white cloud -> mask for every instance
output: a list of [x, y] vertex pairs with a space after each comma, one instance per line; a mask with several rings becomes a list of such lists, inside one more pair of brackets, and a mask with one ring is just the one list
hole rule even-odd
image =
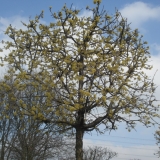
[[15, 16], [7, 18], [1, 17], [0, 18], [0, 33], [2, 37], [0, 37], [1, 40], [4, 35], [4, 33], [8, 26], [11, 24], [13, 28], [20, 29], [21, 27], [21, 29], [25, 28], [23, 24], [22, 23], [22, 22], [27, 23], [29, 20], [29, 18], [19, 16]]
[[155, 47], [154, 48], [155, 51], [156, 49], [156, 54], [152, 54], [151, 57], [151, 59], [149, 59], [149, 64], [153, 66], [152, 70], [147, 70], [146, 72], [149, 77], [150, 75], [150, 78], [153, 78], [154, 75], [154, 82], [158, 87], [156, 93], [157, 100], [158, 99], [160, 100], [159, 96], [160, 94], [160, 80], [159, 82], [160, 76], [160, 69], [159, 71], [160, 67], [160, 46], [158, 44], [155, 44], [151, 45], [151, 48]]
[[151, 45], [151, 53], [156, 54], [154, 55], [159, 54], [160, 54], [160, 44], [154, 43], [152, 44]]
[[131, 22], [132, 23], [132, 27], [137, 28], [139, 28], [143, 23], [148, 21], [149, 20], [160, 20], [160, 16], [159, 18], [160, 12], [160, 6], [152, 6], [149, 4], [142, 2], [138, 1], [140, 2], [136, 2], [131, 4], [124, 5], [126, 6], [119, 11], [122, 13], [122, 16], [127, 18], [128, 22]]
[[[25, 30], [28, 29], [22, 24], [24, 23], [28, 24], [30, 19], [29, 17], [15, 16], [11, 17], [4, 18], [6, 17], [0, 17], [0, 40], [1, 40], [3, 39], [4, 41], [4, 37], [6, 40], [6, 36], [4, 34], [6, 30], [9, 25], [12, 25], [13, 28]], [[42, 20], [40, 20], [40, 24], [41, 23], [45, 24], [46, 22]]]
[[78, 16], [79, 18], [84, 17], [92, 17], [93, 15], [92, 11], [88, 11], [86, 10], [84, 11]]

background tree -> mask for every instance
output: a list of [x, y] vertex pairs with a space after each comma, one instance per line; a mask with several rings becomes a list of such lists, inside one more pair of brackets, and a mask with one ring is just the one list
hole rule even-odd
[[112, 151], [107, 148], [97, 147], [99, 146], [95, 146], [93, 147], [89, 147], [84, 149], [83, 154], [83, 159], [86, 160], [109, 160], [117, 156], [118, 155], [117, 153]]
[[[158, 145], [160, 144], [160, 129], [156, 131], [154, 135], [157, 142], [157, 146]], [[160, 157], [160, 146], [159, 149], [157, 152], [157, 153], [154, 154], [159, 157]]]
[[[7, 158], [8, 160], [7, 156], [8, 158], [10, 153], [9, 150], [10, 146], [9, 145], [10, 140], [12, 135], [14, 134], [13, 131], [14, 126], [12, 122], [13, 122], [13, 115], [13, 111], [9, 110], [7, 112], [4, 108], [4, 106], [0, 106], [0, 160], [3, 160]], [[8, 118], [11, 117], [12, 117], [12, 118]]]
[[[153, 117], [157, 117], [158, 106], [154, 106], [155, 99], [154, 94], [155, 86], [152, 79], [145, 74], [144, 70], [153, 68], [147, 63], [150, 56], [149, 48], [139, 34], [138, 30], [131, 30], [126, 19], [124, 19], [118, 11], [113, 16], [109, 16], [105, 10], [100, 10], [100, 0], [94, 0], [95, 8], [91, 9], [89, 7], [85, 8], [93, 13], [91, 17], [78, 17], [80, 11], [71, 7], [69, 10], [65, 5], [59, 13], [53, 13], [50, 7], [51, 14], [55, 20], [48, 25], [42, 24], [38, 21], [43, 16], [43, 12], [33, 20], [29, 20], [29, 24], [24, 24], [27, 30], [18, 30], [9, 25], [5, 33], [13, 40], [5, 42], [3, 50], [10, 49], [10, 53], [2, 59], [2, 64], [9, 63], [12, 67], [10, 71], [15, 76], [14, 86], [16, 90], [20, 90], [31, 84], [38, 97], [45, 97], [41, 104], [34, 105], [29, 109], [24, 108], [26, 102], [19, 98], [11, 96], [18, 109], [24, 114], [31, 115], [36, 119], [46, 123], [56, 123], [65, 130], [72, 129], [72, 132], [76, 134], [76, 160], [83, 160], [83, 136], [85, 132], [95, 130], [98, 132], [102, 132], [99, 128], [100, 125], [104, 125], [105, 130], [114, 130], [118, 128], [117, 124], [125, 122], [128, 130], [134, 128], [136, 123], [141, 123], [147, 126], [151, 125]], [[38, 92], [40, 86], [43, 95]], [[2, 84], [2, 87], [7, 88], [7, 84]], [[10, 91], [12, 94], [12, 87]]]
[[[36, 120], [32, 117], [24, 114], [21, 114], [21, 110], [17, 110], [17, 106], [11, 98], [9, 94], [9, 88], [12, 88], [12, 95], [14, 95], [14, 98], [19, 98], [25, 102], [25, 108], [31, 108], [34, 104], [38, 105], [44, 98], [36, 99], [36, 94], [31, 86], [26, 87], [25, 90], [15, 90], [13, 83], [13, 75], [10, 74], [10, 80], [6, 80], [5, 84], [7, 84], [8, 88], [0, 88], [1, 105], [0, 106], [0, 119], [1, 117], [0, 126], [0, 133], [1, 137], [0, 142], [0, 148], [1, 146], [0, 155], [1, 155], [0, 160], [8, 160], [12, 159], [21, 160], [45, 160], [45, 159], [57, 157], [59, 153], [62, 146], [65, 145], [65, 141], [63, 139], [62, 135], [57, 134], [56, 127], [51, 124], [46, 125]], [[4, 80], [0, 82], [4, 84]]]
[[[12, 101], [8, 99], [8, 94], [6, 94], [6, 89], [7, 91], [10, 87], [8, 84], [8, 89], [7, 87], [4, 91], [3, 88], [0, 88], [0, 160], [4, 160], [9, 158], [10, 154], [10, 147], [11, 143], [10, 143], [12, 138], [15, 134], [14, 133], [15, 129], [14, 122], [14, 108], [10, 107], [8, 107], [12, 105]], [[11, 81], [12, 83], [12, 78], [11, 76], [10, 80], [5, 81], [1, 80], [0, 83], [3, 83], [10, 84]], [[8, 103], [5, 103], [6, 102]]]
[[62, 137], [62, 136], [57, 135], [47, 129], [44, 128], [44, 125], [41, 123], [34, 120], [30, 117], [30, 118], [25, 116], [24, 118], [23, 116], [23, 120], [18, 120], [18, 123], [15, 124], [17, 129], [17, 131], [16, 136], [12, 137], [11, 143], [10, 146], [10, 159], [23, 160], [46, 160], [50, 158], [53, 159], [53, 158], [58, 156], [58, 150], [59, 152], [61, 146], [64, 145], [65, 145], [63, 140]]

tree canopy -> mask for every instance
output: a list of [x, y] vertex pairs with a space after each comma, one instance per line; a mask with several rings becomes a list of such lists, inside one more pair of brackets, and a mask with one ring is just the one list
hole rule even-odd
[[[71, 129], [76, 135], [76, 160], [82, 160], [83, 133], [89, 131], [96, 130], [100, 132], [99, 125], [104, 125], [106, 130], [114, 130], [118, 128], [117, 124], [125, 121], [128, 130], [134, 128], [136, 123], [140, 122], [147, 126], [153, 123], [152, 119], [159, 116], [157, 115], [158, 106], [153, 104], [156, 100], [154, 93], [156, 87], [153, 82], [153, 78], [147, 76], [145, 71], [153, 68], [147, 63], [150, 57], [149, 48], [139, 33], [138, 29], [132, 30], [126, 20], [117, 10], [114, 16], [108, 15], [104, 9], [100, 10], [100, 0], [94, 0], [95, 8], [86, 7], [86, 10], [92, 12], [92, 16], [88, 17], [80, 17], [80, 11], [72, 7], [68, 9], [65, 4], [61, 11], [53, 14], [51, 6], [50, 11], [54, 20], [49, 24], [42, 24], [40, 20], [43, 16], [43, 12], [33, 20], [30, 20], [28, 24], [23, 23], [27, 30], [13, 28], [10, 24], [5, 33], [12, 39], [10, 41], [4, 42], [4, 46], [3, 50], [9, 50], [9, 54], [2, 58], [2, 66], [6, 63], [11, 66], [8, 72], [13, 74], [14, 80], [13, 87], [9, 87], [6, 83], [2, 83], [0, 87], [6, 91], [13, 101], [17, 109], [21, 110], [22, 114], [33, 116], [36, 119], [46, 123], [56, 123], [65, 129]], [[21, 98], [17, 99], [11, 91], [14, 87], [17, 91], [22, 90], [29, 86], [33, 86], [35, 94], [33, 96], [37, 99], [43, 98], [41, 103], [33, 105], [30, 109], [26, 109], [25, 101]], [[10, 79], [9, 73], [5, 78]]]

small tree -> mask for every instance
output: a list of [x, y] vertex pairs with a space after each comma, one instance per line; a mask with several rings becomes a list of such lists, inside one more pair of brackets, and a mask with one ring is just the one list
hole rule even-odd
[[[154, 135], [157, 142], [157, 146], [158, 145], [160, 144], [160, 130], [157, 130]], [[160, 157], [160, 146], [159, 149], [157, 152], [158, 153], [155, 153], [156, 156]]]
[[[91, 17], [78, 17], [80, 11], [76, 9], [68, 9], [65, 5], [59, 13], [54, 13], [50, 10], [55, 21], [47, 25], [39, 23], [39, 19], [43, 16], [43, 12], [33, 20], [30, 20], [29, 24], [24, 24], [27, 30], [18, 30], [9, 25], [5, 33], [13, 40], [6, 42], [3, 49], [10, 49], [10, 53], [2, 59], [2, 65], [7, 62], [13, 67], [9, 70], [15, 77], [14, 87], [18, 90], [21, 90], [27, 86], [32, 85], [36, 91], [40, 86], [45, 100], [40, 104], [32, 106], [29, 110], [24, 109], [25, 103], [22, 99], [16, 99], [13, 94], [12, 99], [15, 101], [17, 108], [21, 108], [22, 114], [27, 114], [46, 123], [56, 123], [65, 129], [71, 129], [76, 135], [76, 160], [83, 160], [83, 136], [85, 132], [95, 130], [99, 133], [99, 126], [103, 124], [106, 130], [113, 130], [117, 129], [117, 123], [125, 122], [128, 130], [134, 128], [136, 123], [140, 122], [146, 126], [150, 126], [152, 118], [158, 116], [157, 111], [159, 106], [154, 106], [155, 99], [154, 94], [155, 86], [152, 79], [145, 74], [144, 69], [149, 69], [153, 68], [147, 63], [150, 55], [148, 46], [146, 46], [147, 42], [144, 42], [137, 29], [132, 31], [126, 21], [118, 11], [112, 18], [104, 10], [100, 10], [100, 0], [94, 0], [96, 7], [91, 10], [89, 7], [85, 8], [93, 13]], [[9, 92], [12, 93], [12, 88], [8, 88]], [[5, 83], [2, 87], [7, 88]], [[11, 77], [5, 76], [9, 79]]]
[[83, 159], [86, 160], [108, 160], [112, 159], [112, 158], [117, 156], [117, 153], [110, 150], [109, 149], [96, 146], [94, 147], [89, 147], [84, 149], [83, 154]]

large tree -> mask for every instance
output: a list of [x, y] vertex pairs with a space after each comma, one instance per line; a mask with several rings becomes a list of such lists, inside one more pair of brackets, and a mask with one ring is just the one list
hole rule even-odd
[[[134, 128], [136, 123], [143, 123], [146, 127], [152, 123], [152, 118], [157, 116], [158, 106], [154, 106], [155, 99], [154, 94], [155, 86], [152, 79], [145, 74], [145, 70], [153, 68], [148, 63], [148, 58], [150, 57], [149, 48], [136, 29], [132, 31], [126, 19], [117, 11], [114, 16], [109, 16], [106, 11], [100, 8], [100, 0], [94, 0], [95, 8], [91, 9], [88, 6], [86, 9], [93, 13], [91, 17], [83, 17], [79, 16], [80, 11], [74, 8], [68, 8], [65, 6], [57, 13], [53, 13], [51, 7], [50, 10], [54, 21], [47, 25], [40, 23], [40, 18], [43, 17], [43, 12], [33, 20], [30, 20], [28, 24], [23, 23], [27, 30], [13, 28], [10, 24], [5, 33], [11, 38], [11, 41], [4, 42], [4, 50], [9, 50], [9, 54], [2, 58], [2, 65], [8, 63], [13, 67], [8, 71], [13, 74], [15, 78], [14, 87], [18, 90], [24, 90], [28, 85], [32, 85], [36, 91], [40, 86], [43, 94], [37, 92], [36, 98], [44, 96], [45, 100], [41, 101], [42, 104], [34, 105], [27, 111], [25, 107], [25, 102], [21, 99], [16, 99], [12, 93], [12, 88], [10, 88], [4, 83], [2, 87], [7, 88], [16, 106], [25, 114], [33, 116], [34, 118], [46, 123], [56, 123], [64, 129], [71, 129], [76, 135], [76, 160], [83, 160], [83, 136], [85, 132], [95, 130], [100, 132], [99, 126], [103, 124], [106, 130], [116, 130], [118, 123], [125, 122], [128, 129]], [[9, 79], [10, 77], [6, 75], [5, 78]]]

